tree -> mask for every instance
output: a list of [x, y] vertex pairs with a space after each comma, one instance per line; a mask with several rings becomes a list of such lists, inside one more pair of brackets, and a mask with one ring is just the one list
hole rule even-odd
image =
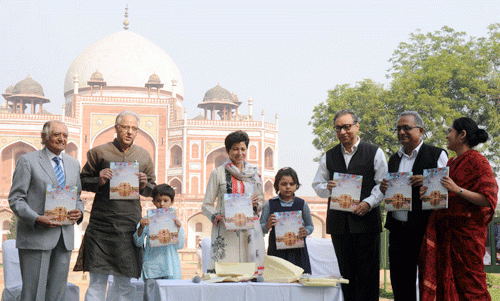
[[392, 130], [395, 126], [394, 119], [394, 111], [386, 105], [393, 102], [388, 100], [389, 94], [382, 85], [366, 79], [352, 87], [348, 84], [344, 85], [338, 85], [332, 90], [328, 91], [329, 96], [325, 103], [321, 103], [314, 108], [312, 120], [308, 123], [314, 127], [313, 132], [316, 137], [313, 141], [313, 145], [323, 153], [335, 145], [336, 135], [334, 130], [333, 119], [335, 114], [338, 110], [348, 108], [353, 110], [360, 118], [360, 130], [359, 135], [365, 141], [373, 143], [379, 146], [386, 152], [395, 149], [395, 145], [397, 141]]
[[391, 72], [392, 81], [390, 89], [394, 103], [389, 105], [398, 113], [407, 110], [414, 110], [419, 112], [422, 116], [426, 125], [426, 141], [433, 145], [446, 146], [446, 130], [456, 118], [463, 116], [471, 117], [490, 134], [490, 140], [479, 147], [496, 166], [499, 162], [499, 156], [495, 153], [500, 145], [499, 110], [499, 99], [500, 91], [499, 86], [500, 41], [499, 24], [494, 24], [489, 27], [489, 38], [466, 38], [465, 32], [457, 32], [448, 27], [444, 27], [438, 32], [423, 34], [419, 32], [410, 35], [410, 41], [401, 43], [390, 60], [392, 64]]
[[315, 107], [311, 123], [314, 128], [313, 132], [316, 136], [313, 143], [316, 148], [324, 152], [334, 144], [332, 139], [335, 135], [332, 122], [335, 111], [342, 108], [350, 108], [358, 113], [362, 121], [360, 125], [361, 138], [379, 146], [389, 154], [397, 150], [398, 146], [395, 133], [389, 130], [394, 127], [398, 115], [403, 111], [412, 110], [419, 112], [423, 118], [426, 126], [425, 141], [434, 145], [444, 147], [446, 143], [446, 133], [453, 120], [462, 116], [467, 116], [473, 119], [490, 134], [490, 139], [479, 148], [490, 160], [493, 166], [500, 164], [500, 156], [496, 151], [500, 145], [500, 24], [493, 24], [488, 27], [488, 37], [477, 38], [473, 37], [468, 38], [465, 32], [457, 32], [451, 28], [445, 27], [438, 31], [424, 34], [419, 31], [411, 34], [408, 42], [401, 42], [390, 59], [392, 66], [389, 70], [390, 86], [388, 90], [370, 80], [365, 80], [354, 87], [347, 85], [337, 86], [330, 92], [327, 100]]
[[11, 218], [10, 225], [9, 233], [7, 235], [7, 239], [16, 239], [17, 233], [17, 220], [18, 220], [16, 215], [14, 213]]

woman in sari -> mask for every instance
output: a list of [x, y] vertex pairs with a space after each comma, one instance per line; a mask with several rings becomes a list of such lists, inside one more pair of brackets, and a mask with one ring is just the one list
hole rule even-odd
[[[480, 143], [487, 142], [488, 135], [483, 129], [479, 129], [476, 123], [470, 118], [463, 117], [455, 120], [446, 137], [448, 142], [447, 148], [457, 153], [455, 157], [448, 160], [449, 177], [444, 177], [440, 182], [448, 191], [448, 209], [436, 210], [431, 216], [420, 254], [419, 277], [421, 300], [491, 300], [486, 284], [486, 275], [484, 271], [483, 258], [485, 254], [485, 245], [487, 238], [487, 226], [492, 219], [497, 202], [498, 187], [491, 167], [486, 158], [473, 148]], [[424, 186], [421, 190], [422, 195], [428, 188]]]
[[[229, 134], [225, 140], [225, 147], [229, 157], [223, 164], [212, 171], [208, 183], [202, 207], [202, 211], [213, 224], [211, 239], [211, 249], [210, 260], [207, 268], [208, 272], [214, 272], [215, 262], [256, 262], [260, 268], [263, 264], [263, 258], [265, 251], [263, 235], [258, 219], [254, 220], [254, 228], [249, 230], [229, 231], [225, 229], [225, 219], [224, 194], [237, 194], [245, 193], [251, 196], [254, 213], [255, 216], [261, 211], [264, 201], [262, 182], [257, 166], [246, 162], [246, 158], [249, 141], [248, 135], [242, 131], [237, 131]], [[217, 204], [214, 203], [217, 198]]]

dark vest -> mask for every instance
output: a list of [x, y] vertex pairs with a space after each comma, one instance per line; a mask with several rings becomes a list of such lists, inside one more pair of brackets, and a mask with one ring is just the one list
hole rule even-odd
[[[284, 259], [304, 269], [304, 272], [309, 274], [311, 273], [311, 269], [309, 257], [307, 249], [307, 239], [304, 239], [304, 248], [300, 248], [277, 250], [276, 247], [276, 238], [275, 227], [272, 227], [269, 236], [268, 251], [268, 255], [276, 256]], [[270, 215], [276, 212], [303, 211], [305, 201], [303, 199], [296, 197], [294, 198], [293, 203], [291, 207], [285, 207], [281, 206], [279, 198], [275, 197], [268, 201], [270, 209]]]
[[[433, 210], [422, 210], [422, 203], [420, 199], [420, 186], [416, 187], [412, 187], [412, 211], [408, 212], [408, 221], [405, 223], [408, 227], [416, 229], [420, 228], [422, 231], [426, 229], [429, 218]], [[424, 143], [419, 150], [412, 169], [413, 175], [422, 175], [424, 169], [437, 168], [437, 163], [443, 149], [428, 145]], [[398, 172], [399, 166], [402, 158], [396, 153], [389, 158], [388, 167], [389, 172]], [[385, 227], [390, 230], [396, 220], [392, 217], [392, 212], [388, 212]]]
[[[347, 169], [344, 158], [342, 153], [340, 144], [326, 152], [326, 165], [330, 175], [330, 180], [333, 179], [334, 172], [344, 173], [364, 176], [363, 177], [361, 193], [361, 201], [369, 196], [373, 188], [376, 184], [374, 178], [375, 173], [374, 166], [374, 160], [378, 147], [364, 142], [360, 142], [357, 150], [351, 159]], [[375, 207], [362, 217], [353, 214], [349, 212], [334, 210], [327, 210], [327, 234], [333, 234], [362, 233], [373, 232], [382, 232], [381, 222], [380, 207]], [[329, 198], [328, 206], [331, 204]]]

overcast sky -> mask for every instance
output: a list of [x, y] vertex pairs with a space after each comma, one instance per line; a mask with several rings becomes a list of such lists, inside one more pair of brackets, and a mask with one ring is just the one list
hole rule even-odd
[[193, 118], [203, 111], [196, 107], [203, 99], [205, 92], [218, 84], [236, 94], [243, 103], [240, 112], [247, 115], [247, 98], [254, 98], [254, 117], [260, 121], [260, 111], [265, 110], [265, 121], [274, 123], [274, 114], [279, 114], [279, 167], [290, 166], [296, 169], [303, 186], [297, 194], [311, 196], [315, 194], [310, 186], [318, 165], [312, 159], [321, 153], [312, 146], [312, 128], [308, 125], [314, 106], [327, 99], [327, 91], [339, 84], [353, 84], [367, 78], [387, 85], [388, 61], [399, 43], [408, 40], [409, 34], [420, 28], [424, 32], [437, 30], [446, 25], [473, 36], [486, 36], [488, 25], [500, 21], [500, 1], [483, 0], [479, 1], [391, 1], [337, 1], [333, 0], [283, 1], [267, 0], [233, 1], [147, 1], [139, 0], [117, 1], [53, 1], [0, 0], [0, 92], [30, 75], [33, 79], [41, 84], [51, 104], [46, 107], [50, 112], [60, 114], [64, 99], [63, 92], [64, 80], [69, 67], [79, 53], [96, 41], [123, 29], [124, 9], [128, 3], [130, 30], [158, 45], [171, 56], [182, 74], [184, 86], [184, 105], [188, 111], [188, 118]]

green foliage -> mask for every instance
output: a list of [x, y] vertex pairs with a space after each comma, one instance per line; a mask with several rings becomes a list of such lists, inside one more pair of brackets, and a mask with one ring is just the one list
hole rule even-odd
[[7, 239], [16, 239], [17, 231], [17, 217], [14, 213], [11, 218], [10, 225], [9, 234], [8, 232]]
[[394, 299], [394, 293], [391, 291], [380, 288], [379, 298], [380, 296], [380, 298], [389, 299]]
[[393, 150], [394, 145], [397, 141], [392, 130], [394, 126], [394, 113], [386, 104], [391, 102], [388, 99], [389, 93], [384, 90], [383, 86], [370, 80], [365, 80], [352, 87], [349, 85], [338, 85], [334, 89], [329, 91], [329, 97], [326, 102], [320, 104], [314, 108], [314, 113], [311, 121], [308, 123], [314, 127], [313, 133], [317, 136], [313, 141], [313, 145], [318, 149], [324, 152], [330, 148], [336, 143], [333, 139], [336, 135], [333, 124], [333, 119], [336, 112], [341, 109], [346, 108], [352, 108], [360, 118], [360, 130], [359, 135], [364, 140], [376, 144], [386, 151]]
[[361, 118], [360, 128], [361, 138], [377, 145], [390, 155], [399, 147], [395, 133], [390, 130], [395, 126], [397, 115], [406, 110], [418, 111], [423, 118], [426, 126], [424, 140], [430, 144], [442, 147], [446, 146], [446, 131], [454, 119], [463, 116], [471, 117], [490, 134], [490, 138], [487, 143], [479, 146], [478, 150], [485, 154], [493, 165], [500, 163], [500, 154], [496, 151], [500, 145], [500, 23], [489, 25], [488, 37], [467, 37], [465, 32], [457, 32], [447, 26], [438, 31], [426, 33], [416, 32], [410, 35], [409, 41], [400, 43], [390, 59], [392, 66], [389, 70], [391, 82], [388, 89], [370, 80], [365, 80], [352, 87], [348, 85], [339, 85], [329, 92], [328, 100], [315, 107], [313, 116], [310, 123], [314, 128], [315, 139], [312, 144], [319, 150], [324, 152], [336, 143], [331, 138], [336, 136], [333, 130], [333, 116], [337, 110], [344, 108], [353, 109]]

